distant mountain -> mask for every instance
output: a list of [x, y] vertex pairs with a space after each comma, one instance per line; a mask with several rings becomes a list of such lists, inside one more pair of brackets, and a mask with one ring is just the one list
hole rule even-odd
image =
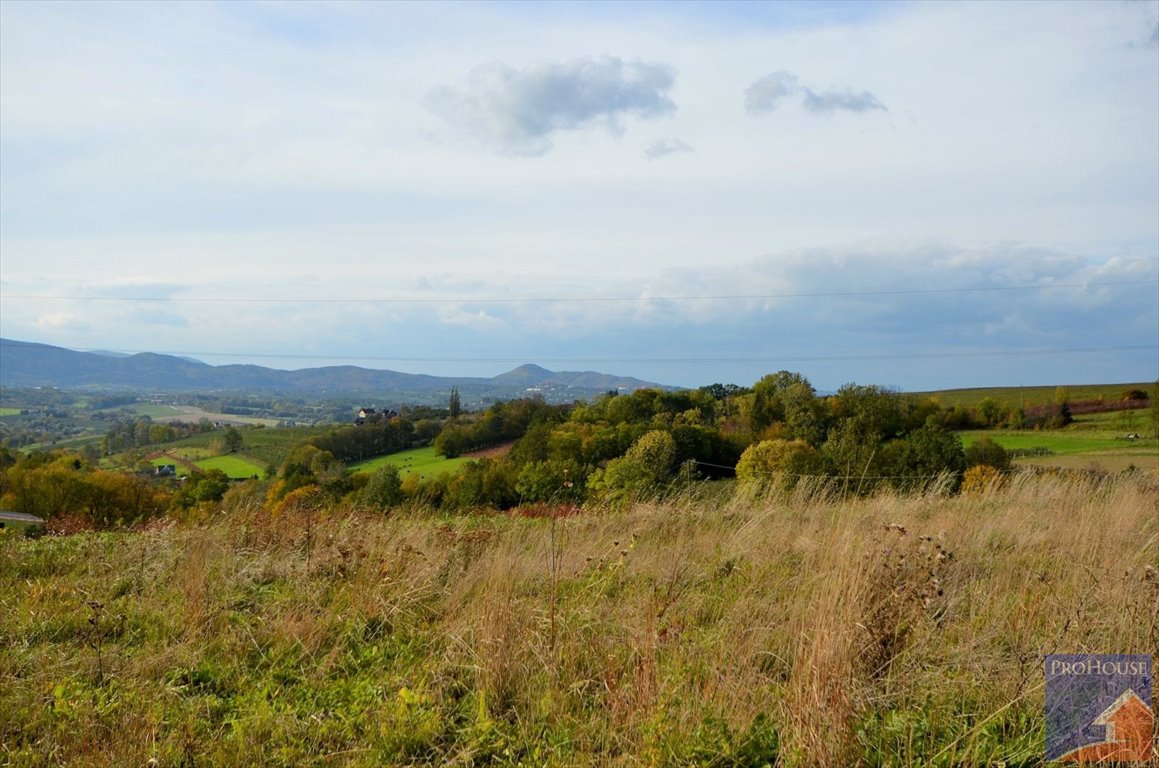
[[374, 402], [411, 403], [440, 403], [453, 386], [467, 402], [506, 399], [537, 393], [550, 402], [566, 402], [593, 397], [611, 390], [630, 392], [641, 388], [678, 389], [637, 379], [596, 372], [554, 372], [530, 363], [494, 377], [443, 377], [348, 366], [333, 366], [287, 371], [252, 365], [214, 366], [188, 358], [151, 353], [117, 356], [102, 352], [80, 352], [44, 344], [0, 339], [0, 387], [119, 388], [149, 391], [200, 392], [263, 392], [321, 396], [360, 396]]

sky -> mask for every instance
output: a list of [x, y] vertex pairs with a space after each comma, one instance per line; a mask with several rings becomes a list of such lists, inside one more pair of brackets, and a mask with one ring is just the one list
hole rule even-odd
[[1159, 2], [757, 3], [22, 2], [0, 1], [0, 337], [80, 349], [182, 354], [216, 364], [247, 362], [288, 369], [344, 364], [443, 375], [492, 376], [526, 362], [557, 370], [599, 370], [688, 388], [716, 382], [746, 385], [777, 369], [798, 370], [824, 391], [853, 382], [906, 389], [1152, 381], [1159, 377]]

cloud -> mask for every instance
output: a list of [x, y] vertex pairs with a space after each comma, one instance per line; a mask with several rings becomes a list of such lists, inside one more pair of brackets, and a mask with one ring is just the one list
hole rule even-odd
[[653, 142], [645, 151], [645, 156], [650, 159], [655, 159], [678, 153], [693, 152], [694, 148], [678, 138], [665, 138]]
[[462, 327], [479, 331], [496, 331], [504, 329], [506, 325], [504, 320], [482, 309], [475, 312], [468, 311], [459, 305], [441, 307], [438, 313], [439, 319], [445, 325]]
[[155, 305], [151, 307], [142, 307], [126, 314], [125, 321], [145, 326], [164, 326], [174, 328], [190, 328], [190, 323], [184, 316], [178, 313], [161, 310]]
[[677, 107], [668, 94], [675, 81], [676, 71], [669, 65], [605, 57], [533, 64], [519, 71], [499, 62], [479, 66], [469, 74], [466, 86], [459, 88], [444, 86], [433, 89], [427, 93], [426, 105], [438, 116], [505, 154], [539, 156], [552, 148], [551, 135], [558, 131], [579, 129], [602, 124], [614, 134], [622, 133], [624, 117], [654, 118], [673, 114]]
[[761, 114], [774, 111], [784, 99], [796, 95], [800, 89], [797, 76], [790, 72], [781, 70], [764, 76], [754, 81], [745, 91], [745, 109], [750, 114]]
[[57, 312], [38, 316], [33, 323], [37, 329], [55, 331], [79, 331], [91, 329], [91, 325], [81, 318], [71, 312]]
[[819, 115], [825, 115], [836, 111], [863, 112], [886, 109], [885, 105], [869, 91], [855, 92], [851, 89], [816, 91], [800, 84], [798, 76], [789, 71], [779, 70], [756, 79], [745, 91], [745, 109], [751, 115], [760, 115], [774, 111], [786, 99], [802, 94], [801, 104], [808, 112]]
[[1148, 42], [1147, 47], [1152, 48], [1159, 48], [1159, 23], [1156, 23]]
[[802, 106], [807, 110], [815, 114], [827, 114], [837, 111], [864, 112], [875, 110], [886, 110], [885, 106], [871, 93], [867, 91], [856, 93], [850, 90], [814, 92], [806, 87]]

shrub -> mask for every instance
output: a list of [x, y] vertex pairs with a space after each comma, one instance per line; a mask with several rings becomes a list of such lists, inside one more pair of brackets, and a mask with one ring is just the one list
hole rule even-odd
[[822, 474], [824, 465], [823, 456], [813, 447], [802, 440], [766, 440], [747, 448], [736, 465], [736, 472], [739, 484], [749, 492], [762, 493], [772, 489], [784, 491], [793, 489], [802, 477]]
[[971, 467], [979, 465], [987, 465], [1003, 471], [1008, 470], [1011, 465], [1011, 457], [1008, 451], [989, 437], [983, 437], [973, 442], [965, 451], [966, 466]]
[[359, 494], [359, 500], [370, 506], [381, 509], [398, 505], [404, 500], [401, 477], [397, 466], [388, 463], [373, 473]]
[[980, 495], [990, 490], [1000, 489], [1005, 483], [1005, 476], [998, 468], [984, 464], [976, 464], [967, 469], [963, 476], [961, 491], [963, 495]]

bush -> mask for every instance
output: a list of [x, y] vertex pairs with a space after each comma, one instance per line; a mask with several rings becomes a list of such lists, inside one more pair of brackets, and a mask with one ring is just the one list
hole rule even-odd
[[823, 475], [824, 461], [820, 452], [803, 440], [765, 440], [746, 449], [737, 463], [736, 472], [739, 484], [747, 491], [760, 494], [772, 489], [787, 491], [795, 487], [803, 476]]
[[963, 476], [961, 491], [963, 495], [980, 495], [990, 490], [997, 490], [1005, 484], [1005, 476], [998, 468], [984, 464], [977, 464], [967, 469]]
[[372, 474], [359, 495], [359, 500], [370, 506], [380, 509], [396, 506], [404, 500], [401, 477], [397, 466], [390, 464], [386, 464]]
[[964, 450], [967, 468], [982, 465], [987, 465], [1002, 471], [1008, 470], [1011, 465], [1011, 456], [1007, 450], [987, 436], [977, 440]]

